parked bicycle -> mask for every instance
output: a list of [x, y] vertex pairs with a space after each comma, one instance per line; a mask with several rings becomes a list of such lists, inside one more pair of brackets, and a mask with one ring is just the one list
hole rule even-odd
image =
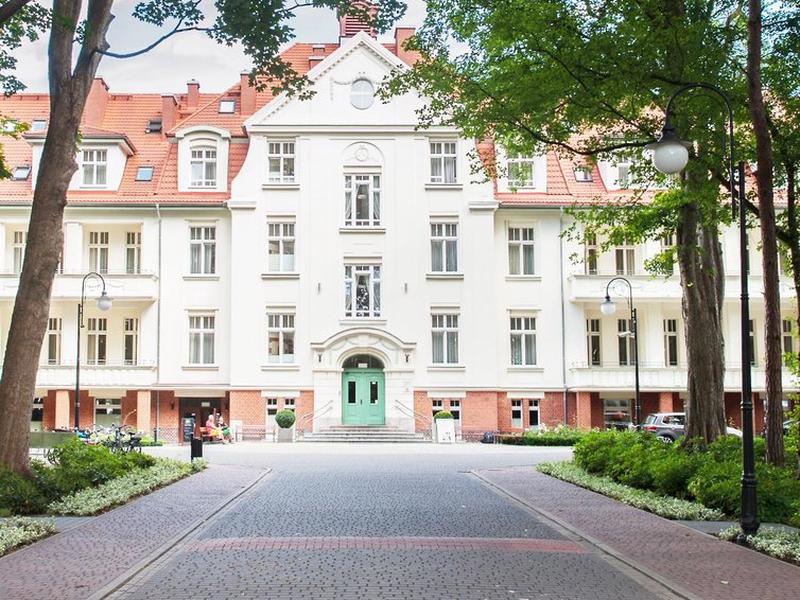
[[111, 425], [112, 435], [101, 443], [107, 447], [113, 452], [120, 452], [124, 453], [136, 451], [141, 453], [141, 437], [124, 426]]

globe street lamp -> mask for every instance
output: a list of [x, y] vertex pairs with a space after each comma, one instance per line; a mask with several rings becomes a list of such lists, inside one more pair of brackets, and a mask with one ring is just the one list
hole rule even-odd
[[81, 342], [80, 331], [84, 326], [83, 320], [85, 296], [85, 287], [87, 279], [91, 277], [98, 278], [102, 284], [102, 288], [101, 295], [96, 299], [97, 308], [104, 312], [110, 309], [112, 305], [112, 298], [107, 295], [105, 281], [99, 273], [91, 272], [83, 276], [81, 288], [81, 299], [78, 305], [77, 322], [76, 376], [75, 386], [74, 415], [75, 429], [79, 430], [80, 390], [80, 356]]
[[743, 535], [754, 535], [759, 529], [756, 501], [756, 482], [753, 440], [753, 409], [751, 375], [751, 361], [749, 343], [749, 304], [745, 180], [744, 162], [740, 161], [736, 168], [733, 113], [730, 100], [724, 92], [714, 85], [703, 83], [691, 83], [683, 86], [674, 92], [667, 103], [663, 128], [659, 141], [645, 147], [653, 151], [653, 161], [657, 169], [668, 174], [678, 173], [684, 169], [689, 160], [688, 145], [681, 142], [670, 120], [674, 100], [682, 93], [696, 89], [703, 89], [713, 93], [722, 99], [727, 109], [728, 127], [729, 161], [728, 167], [733, 216], [737, 216], [738, 206], [741, 297], [741, 360], [742, 384], [741, 397], [743, 466], [741, 482], [741, 516], [740, 523]]
[[616, 304], [611, 300], [610, 293], [610, 287], [614, 282], [621, 281], [625, 283], [628, 288], [628, 307], [631, 314], [631, 331], [628, 335], [632, 335], [634, 342], [633, 360], [634, 364], [635, 384], [635, 425], [641, 424], [641, 405], [640, 392], [639, 369], [638, 342], [638, 322], [637, 311], [633, 304], [632, 286], [629, 280], [623, 277], [615, 277], [608, 282], [604, 301], [601, 303], [600, 308], [602, 314], [608, 316], [615, 314], [616, 310]]

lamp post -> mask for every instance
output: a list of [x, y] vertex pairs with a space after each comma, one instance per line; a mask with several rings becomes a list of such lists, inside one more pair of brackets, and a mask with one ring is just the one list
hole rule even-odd
[[615, 277], [607, 283], [605, 298], [600, 307], [601, 313], [607, 316], [613, 315], [616, 311], [616, 306], [610, 297], [610, 287], [614, 282], [621, 281], [627, 285], [628, 291], [628, 306], [631, 316], [631, 332], [634, 342], [634, 350], [633, 355], [635, 382], [635, 425], [641, 424], [641, 409], [639, 367], [638, 342], [638, 321], [637, 310], [633, 303], [632, 286], [629, 280], [623, 277]]
[[673, 102], [679, 95], [690, 90], [703, 89], [711, 92], [722, 99], [727, 109], [728, 125], [729, 162], [728, 167], [733, 215], [736, 219], [738, 206], [741, 297], [741, 375], [742, 379], [741, 402], [742, 426], [742, 456], [743, 462], [741, 484], [741, 535], [754, 535], [759, 529], [756, 500], [756, 482], [753, 440], [753, 411], [749, 338], [749, 320], [748, 262], [745, 193], [745, 175], [744, 162], [735, 163], [735, 143], [732, 105], [726, 94], [716, 86], [704, 83], [693, 83], [682, 86], [673, 93], [667, 104], [664, 123], [659, 141], [646, 146], [653, 151], [653, 161], [657, 169], [666, 174], [678, 173], [684, 169], [689, 159], [688, 144], [681, 141], [670, 122]]
[[80, 358], [81, 340], [80, 331], [84, 326], [83, 319], [85, 296], [85, 287], [87, 279], [91, 277], [98, 278], [102, 284], [102, 289], [101, 294], [96, 300], [98, 309], [102, 311], [106, 311], [110, 309], [112, 304], [112, 299], [107, 295], [105, 281], [103, 277], [97, 272], [90, 272], [83, 277], [81, 287], [81, 298], [78, 306], [76, 336], [77, 341], [76, 356], [76, 373], [75, 386], [74, 415], [75, 429], [79, 430], [80, 392]]

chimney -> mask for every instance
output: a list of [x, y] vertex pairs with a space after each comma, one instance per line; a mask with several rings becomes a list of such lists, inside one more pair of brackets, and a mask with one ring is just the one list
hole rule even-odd
[[415, 51], [409, 51], [404, 48], [405, 42], [415, 34], [415, 27], [397, 27], [395, 30], [395, 55], [406, 64], [412, 65], [418, 59], [418, 53]]
[[161, 131], [162, 137], [170, 130], [174, 127], [177, 121], [177, 102], [175, 96], [171, 94], [162, 95], [162, 127]]
[[248, 71], [243, 71], [240, 75], [240, 86], [241, 90], [240, 95], [240, 111], [242, 115], [250, 115], [255, 112], [256, 100], [256, 91], [255, 87], [250, 85]]
[[198, 81], [194, 79], [192, 79], [187, 82], [187, 108], [193, 109], [198, 107], [199, 101], [199, 91], [200, 85]]
[[97, 127], [101, 127], [103, 121], [108, 100], [109, 100], [108, 86], [102, 78], [98, 77], [93, 79], [89, 93], [85, 104], [82, 122], [87, 125]]
[[[359, 32], [363, 31], [375, 39], [377, 34], [374, 28], [369, 25], [356, 15], [351, 15], [345, 14], [339, 16], [340, 32], [339, 31], [340, 44], [342, 39], [353, 37]], [[352, 3], [361, 9], [366, 11], [374, 16], [378, 8], [372, 2], [357, 0]]]

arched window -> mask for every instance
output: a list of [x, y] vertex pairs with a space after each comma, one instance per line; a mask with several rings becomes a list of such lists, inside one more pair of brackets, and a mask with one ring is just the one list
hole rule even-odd
[[369, 108], [373, 103], [375, 90], [373, 84], [369, 80], [362, 78], [353, 81], [351, 88], [351, 104], [356, 108], [362, 110]]
[[216, 148], [208, 146], [196, 146], [191, 148], [191, 172], [190, 187], [199, 188], [208, 188], [217, 186], [217, 153]]
[[366, 354], [358, 354], [353, 356], [352, 356], [345, 360], [343, 366], [344, 369], [366, 368], [375, 369], [383, 369], [384, 367], [383, 362], [378, 358], [372, 355]]

